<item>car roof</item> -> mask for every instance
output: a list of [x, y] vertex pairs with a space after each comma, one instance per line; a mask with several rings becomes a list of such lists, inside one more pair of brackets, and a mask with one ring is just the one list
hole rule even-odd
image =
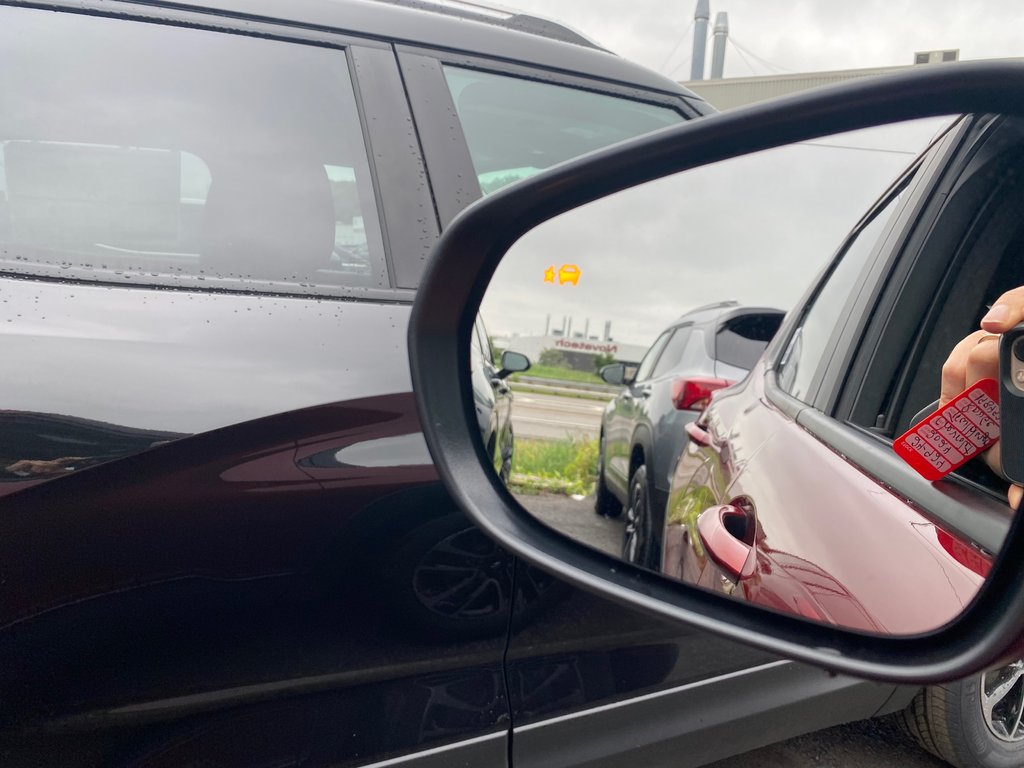
[[[112, 0], [119, 6], [156, 9], [164, 8], [171, 12], [187, 11], [255, 22], [283, 23], [445, 50], [455, 53], [474, 54], [530, 64], [685, 97], [696, 104], [702, 113], [709, 110], [703, 100], [674, 81], [610, 53], [565, 25], [535, 16], [493, 10], [481, 3], [463, 2], [459, 8], [423, 0], [173, 0]], [[81, 4], [66, 0], [43, 0], [42, 4], [80, 10]]]
[[781, 316], [785, 314], [783, 310], [767, 307], [742, 306], [737, 300], [726, 300], [700, 306], [681, 315], [669, 328], [673, 328], [686, 324], [698, 325], [703, 324], [718, 324], [742, 316], [756, 314], [769, 314]]

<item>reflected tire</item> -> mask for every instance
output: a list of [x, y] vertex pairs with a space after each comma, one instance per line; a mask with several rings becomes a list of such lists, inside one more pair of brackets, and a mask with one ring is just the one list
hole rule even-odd
[[595, 485], [595, 513], [608, 518], [617, 518], [621, 516], [623, 510], [623, 506], [607, 487], [604, 480], [604, 468], [605, 440], [603, 432], [600, 437], [598, 460]]
[[902, 714], [904, 726], [923, 748], [957, 768], [1018, 768], [1024, 764], [1024, 720], [1021, 716], [1024, 705], [1024, 662], [1019, 661], [1005, 667], [949, 684], [931, 686], [920, 691], [911, 704]]
[[507, 449], [500, 449], [500, 466], [498, 470], [499, 479], [507, 488], [511, 475], [514, 452], [514, 435], [511, 424], [508, 428], [508, 445]]
[[467, 639], [495, 636], [507, 631], [512, 594], [514, 560], [461, 513], [453, 513], [425, 523], [407, 534], [391, 551], [384, 573], [388, 588], [381, 591], [380, 598], [391, 607], [396, 618], [419, 632], [438, 637]]
[[622, 555], [624, 560], [648, 568], [656, 567], [651, 564], [652, 556], [652, 511], [646, 465], [640, 465], [634, 471], [630, 481], [628, 503], [625, 512], [625, 524]]

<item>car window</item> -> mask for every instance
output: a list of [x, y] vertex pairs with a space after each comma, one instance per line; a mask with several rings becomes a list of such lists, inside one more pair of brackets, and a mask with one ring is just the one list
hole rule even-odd
[[863, 226], [854, 234], [810, 305], [789, 341], [779, 369], [779, 386], [794, 397], [807, 402], [813, 397], [812, 383], [821, 363], [827, 363], [826, 354], [830, 351], [829, 341], [838, 325], [846, 320], [846, 305], [854, 295], [856, 282], [867, 264], [896, 209], [899, 195], [895, 195]]
[[587, 90], [458, 67], [445, 66], [444, 72], [466, 139], [482, 192], [486, 194], [561, 162], [611, 144], [681, 122], [685, 118], [672, 108]]
[[637, 371], [634, 381], [643, 381], [649, 379], [652, 371], [659, 358], [660, 353], [667, 343], [671, 335], [671, 331], [666, 331], [658, 338], [645, 355]]
[[[387, 275], [366, 151], [344, 51], [215, 32], [20, 8], [1, 8], [0, 35], [6, 71], [20, 73], [2, 85], [5, 118], [0, 133], [0, 265], [8, 271], [75, 279], [236, 289], [329, 292], [334, 287], [387, 285]], [[61, 51], [60, 61], [77, 61], [73, 78], [50, 52]]]
[[490, 362], [493, 361], [493, 354], [490, 346], [490, 342], [483, 322], [478, 318], [474, 325], [474, 342], [478, 350], [485, 360]]
[[753, 314], [730, 319], [717, 331], [715, 343], [715, 356], [718, 361], [748, 371], [752, 369], [768, 344], [777, 332], [782, 320], [782, 314]]
[[652, 372], [651, 378], [657, 378], [669, 372], [677, 367], [683, 355], [684, 350], [692, 332], [692, 326], [677, 328], [667, 343]]

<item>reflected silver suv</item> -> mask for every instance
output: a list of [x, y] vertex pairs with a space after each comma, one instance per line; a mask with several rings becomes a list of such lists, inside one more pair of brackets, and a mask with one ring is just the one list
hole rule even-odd
[[686, 313], [658, 337], [637, 367], [618, 362], [601, 368], [601, 376], [608, 384], [623, 385], [622, 391], [606, 407], [601, 424], [595, 512], [617, 518], [625, 507], [624, 558], [652, 568], [660, 567], [661, 536], [671, 474], [686, 440], [685, 425], [695, 420], [715, 392], [744, 378], [778, 329], [785, 314], [779, 309], [742, 307], [734, 300], [705, 305]]

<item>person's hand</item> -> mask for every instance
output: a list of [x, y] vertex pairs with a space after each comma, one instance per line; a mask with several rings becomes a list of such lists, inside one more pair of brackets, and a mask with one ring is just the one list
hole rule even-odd
[[[940, 408], [971, 385], [984, 378], [998, 379], [999, 361], [999, 334], [1009, 331], [1024, 320], [1024, 285], [1005, 293], [996, 301], [981, 322], [982, 330], [970, 334], [955, 346], [942, 368]], [[983, 460], [998, 474], [1002, 474], [999, 446], [998, 442], [982, 455]], [[1008, 493], [1009, 503], [1014, 509], [1018, 508], [1024, 495], [1024, 488], [1015, 484], [1010, 486]]]

